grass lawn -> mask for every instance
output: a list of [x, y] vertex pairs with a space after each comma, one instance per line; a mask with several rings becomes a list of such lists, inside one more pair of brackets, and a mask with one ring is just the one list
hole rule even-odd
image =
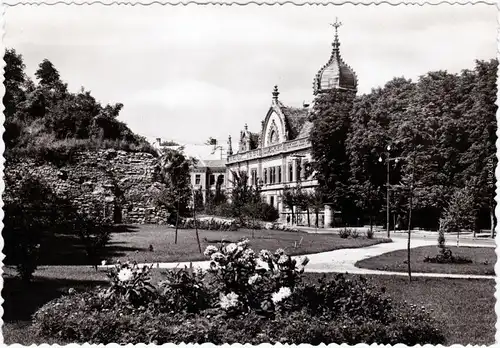
[[[425, 307], [433, 310], [434, 316], [440, 324], [446, 338], [446, 345], [456, 344], [467, 345], [489, 345], [495, 343], [495, 326], [496, 322], [495, 305], [495, 280], [429, 278], [417, 277], [410, 284], [406, 277], [397, 276], [365, 275], [366, 279], [380, 289], [385, 288], [386, 293], [390, 295], [396, 303], [407, 303]], [[320, 276], [315, 274], [307, 274], [306, 278], [313, 279]], [[327, 277], [334, 277], [336, 274], [327, 274]], [[359, 277], [359, 275], [352, 275], [352, 277]]]
[[[410, 304], [423, 305], [429, 309], [433, 309], [435, 316], [441, 324], [447, 340], [446, 344], [467, 344], [488, 345], [494, 343], [496, 317], [494, 309], [495, 300], [494, 296], [495, 288], [495, 280], [474, 280], [452, 279], [417, 278], [410, 285], [405, 277], [393, 276], [375, 276], [366, 276], [367, 279], [379, 289], [385, 288], [386, 293], [390, 295], [397, 304], [406, 301]], [[68, 288], [83, 289], [105, 284], [106, 276], [102, 271], [97, 272], [91, 268], [80, 266], [45, 266], [36, 271], [34, 283], [25, 287], [16, 279], [12, 277], [14, 273], [12, 269], [4, 268], [4, 287], [2, 291], [4, 312], [4, 321], [3, 332], [5, 344], [21, 343], [25, 345], [58, 342], [40, 342], [30, 331], [30, 317], [41, 305], [67, 292]], [[152, 270], [153, 284], [161, 279], [160, 270]], [[305, 274], [305, 280], [317, 280], [322, 274]], [[326, 274], [327, 277], [334, 277], [336, 274]]]
[[[439, 251], [437, 246], [425, 246], [411, 249], [411, 268], [413, 272], [434, 273], [466, 274], [483, 275], [494, 275], [494, 266], [497, 259], [494, 247], [450, 247], [453, 255], [469, 257], [473, 262], [469, 264], [442, 264], [423, 262], [425, 256], [435, 256]], [[377, 270], [407, 272], [407, 250], [399, 250], [378, 256], [362, 260], [356, 263], [357, 267]]]
[[[116, 231], [112, 236], [109, 249], [114, 251], [108, 257], [109, 261], [124, 260], [133, 260], [139, 262], [163, 262], [196, 261], [208, 259], [198, 250], [195, 230], [178, 230], [178, 243], [174, 244], [175, 229], [156, 225], [144, 225], [140, 226], [127, 226], [124, 232]], [[390, 241], [389, 239], [369, 239], [365, 237], [343, 239], [337, 234], [313, 234], [302, 232], [292, 232], [272, 230], [258, 230], [240, 229], [236, 231], [215, 231], [199, 230], [200, 241], [203, 253], [207, 245], [213, 245], [225, 241], [236, 242], [245, 238], [249, 238], [251, 248], [257, 252], [263, 249], [274, 251], [279, 248], [283, 248], [290, 255], [308, 254], [339, 249], [364, 247]], [[149, 245], [153, 245], [153, 252], [149, 251]]]

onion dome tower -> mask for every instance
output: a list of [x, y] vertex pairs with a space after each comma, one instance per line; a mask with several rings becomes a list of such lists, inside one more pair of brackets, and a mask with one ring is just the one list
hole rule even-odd
[[340, 54], [340, 49], [339, 51], [340, 43], [338, 37], [338, 28], [343, 24], [336, 19], [335, 23], [331, 24], [335, 29], [335, 34], [334, 41], [332, 44], [333, 47], [331, 56], [329, 60], [319, 71], [314, 78], [313, 87], [313, 91], [314, 95], [321, 93], [327, 92], [333, 89], [337, 89], [353, 91], [357, 91], [357, 77], [353, 69], [344, 62]]

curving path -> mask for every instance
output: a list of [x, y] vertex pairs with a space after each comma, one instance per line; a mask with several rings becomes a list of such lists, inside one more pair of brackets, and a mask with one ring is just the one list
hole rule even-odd
[[[406, 276], [408, 273], [376, 270], [358, 268], [354, 265], [358, 261], [398, 250], [406, 249], [407, 245], [407, 240], [400, 238], [396, 238], [390, 243], [383, 243], [363, 248], [349, 249], [343, 249], [306, 255], [310, 260], [308, 264], [305, 268], [305, 272], [318, 273], [342, 273], [384, 275], [399, 275]], [[210, 261], [195, 261], [193, 262], [161, 262], [152, 264], [153, 268], [170, 269], [188, 267], [191, 265], [196, 268], [207, 269], [209, 268]], [[497, 276], [486, 275], [448, 274], [436, 273], [411, 273], [415, 277], [459, 278], [466, 279], [495, 279]], [[434, 245], [437, 243], [433, 240], [412, 240], [411, 248]], [[475, 243], [461, 243], [460, 246], [481, 247], [494, 247], [494, 245], [488, 244], [482, 245]], [[294, 256], [297, 258], [302, 256]]]

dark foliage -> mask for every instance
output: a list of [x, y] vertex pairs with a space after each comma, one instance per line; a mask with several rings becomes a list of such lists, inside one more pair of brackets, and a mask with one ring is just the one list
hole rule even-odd
[[410, 193], [412, 197], [413, 225], [437, 230], [440, 220], [457, 190], [470, 197], [467, 201], [467, 229], [493, 228], [496, 222], [494, 214], [494, 197], [496, 157], [496, 84], [498, 64], [497, 60], [477, 61], [473, 69], [454, 74], [443, 71], [429, 72], [414, 82], [403, 78], [395, 78], [382, 87], [355, 98], [339, 91], [319, 95], [316, 100], [313, 117], [314, 126], [311, 135], [315, 167], [324, 199], [334, 204], [336, 210], [342, 211], [344, 223], [353, 223], [359, 216], [366, 224], [385, 223], [386, 175], [386, 163], [390, 163], [391, 212], [396, 215], [396, 224], [403, 228], [408, 225]]
[[5, 106], [4, 139], [6, 146], [5, 155], [7, 162], [20, 156], [30, 156], [42, 161], [63, 161], [76, 151], [106, 148], [112, 148], [137, 152], [148, 152], [156, 155], [156, 152], [144, 138], [135, 134], [122, 122], [117, 120], [118, 115], [124, 104], [102, 105], [87, 91], [83, 89], [76, 93], [69, 92], [66, 85], [61, 79], [59, 72], [49, 60], [44, 59], [35, 73], [38, 83], [33, 82], [26, 74], [22, 56], [12, 49], [6, 49], [4, 56], [6, 62], [4, 83], [6, 91], [3, 101]]
[[[5, 176], [6, 191], [4, 210], [5, 214], [4, 221], [3, 237], [5, 242], [3, 251], [6, 256], [5, 263], [17, 266], [20, 277], [24, 280], [29, 281], [38, 264], [39, 260], [46, 254], [53, 253], [51, 246], [48, 242], [54, 234], [70, 234], [78, 238], [84, 247], [88, 263], [96, 266], [104, 249], [104, 245], [108, 244], [110, 231], [106, 222], [101, 219], [99, 214], [84, 214], [78, 211], [71, 202], [58, 196], [37, 178], [28, 173], [24, 173], [14, 177], [9, 175]], [[94, 209], [99, 210], [99, 202], [94, 202]]]
[[[307, 344], [334, 343], [369, 343], [392, 344], [401, 343], [409, 345], [422, 344], [442, 344], [445, 339], [426, 309], [413, 306], [400, 307], [393, 305], [389, 299], [367, 285], [365, 281], [351, 281], [340, 275], [334, 280], [316, 285], [307, 285], [297, 288], [297, 295], [287, 299], [288, 305], [283, 305], [272, 318], [253, 311], [229, 318], [219, 310], [203, 308], [207, 305], [200, 296], [204, 289], [202, 284], [187, 271], [169, 274], [168, 290], [163, 293], [164, 299], [146, 307], [124, 307], [112, 306], [98, 291], [69, 295], [45, 304], [34, 316], [34, 330], [39, 337], [55, 339], [61, 343], [75, 342], [100, 344], [153, 343], [157, 344], [172, 343], [248, 343], [255, 344], [268, 343]], [[198, 310], [191, 305], [199, 303]], [[176, 301], [186, 305], [177, 306]]]

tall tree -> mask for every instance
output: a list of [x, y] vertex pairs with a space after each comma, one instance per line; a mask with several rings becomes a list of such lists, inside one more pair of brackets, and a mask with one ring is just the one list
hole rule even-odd
[[469, 185], [472, 192], [476, 198], [475, 211], [479, 213], [482, 209], [489, 212], [490, 220], [491, 236], [494, 237], [494, 228], [496, 223], [495, 214], [495, 194], [496, 180], [494, 171], [498, 163], [496, 155], [496, 140], [497, 122], [496, 117], [497, 107], [496, 103], [498, 60], [487, 61], [477, 61], [472, 78], [468, 72], [469, 79], [473, 79], [473, 84], [467, 99], [462, 103], [461, 108], [464, 117], [464, 127], [467, 131], [467, 150], [462, 153], [461, 162], [464, 168], [462, 175], [463, 185]]
[[175, 222], [176, 226], [175, 235], [175, 243], [177, 243], [177, 234], [178, 230], [179, 216], [187, 212], [192, 195], [192, 188], [190, 174], [191, 169], [196, 163], [195, 159], [186, 157], [181, 150], [163, 149], [160, 159], [163, 181], [167, 185], [158, 198], [158, 203], [162, 204], [175, 214]]
[[348, 217], [351, 206], [349, 199], [348, 187], [349, 177], [349, 163], [346, 145], [347, 134], [349, 130], [350, 120], [349, 115], [352, 109], [355, 93], [350, 91], [337, 90], [333, 90], [328, 93], [321, 94], [316, 98], [314, 106], [312, 119], [313, 125], [310, 136], [312, 147], [312, 154], [313, 164], [321, 192], [324, 196], [326, 201], [333, 204], [342, 210], [344, 218]]
[[[398, 149], [394, 144], [397, 140], [397, 135], [391, 125], [400, 123], [405, 116], [409, 105], [415, 93], [415, 85], [412, 81], [401, 78], [395, 78], [387, 83], [384, 87], [375, 89], [369, 94], [358, 97], [355, 102], [351, 114], [351, 124], [347, 141], [347, 147], [350, 163], [350, 189], [351, 197], [363, 215], [367, 215], [371, 227], [375, 217], [382, 208], [385, 200], [384, 189], [386, 182], [386, 165], [379, 162], [379, 158], [384, 156], [387, 145], [392, 145], [393, 150], [390, 156], [399, 156]], [[391, 183], [398, 183], [400, 175], [398, 168], [391, 163]], [[398, 207], [398, 201], [393, 200], [393, 210]]]

